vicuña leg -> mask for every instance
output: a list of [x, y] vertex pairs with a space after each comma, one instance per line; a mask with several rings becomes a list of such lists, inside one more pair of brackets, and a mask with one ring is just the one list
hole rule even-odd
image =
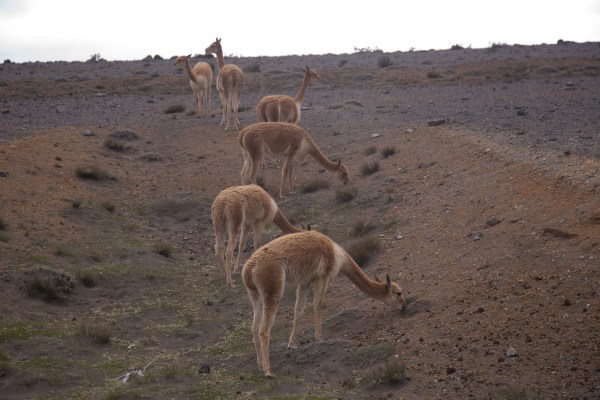
[[240, 240], [236, 262], [233, 268], [233, 270], [234, 274], [237, 270], [240, 264], [242, 255], [244, 251], [246, 243], [247, 237], [247, 233], [248, 229], [247, 225], [243, 222], [241, 229]]
[[263, 311], [259, 332], [261, 355], [264, 373], [268, 377], [275, 377], [271, 370], [269, 346], [270, 344], [270, 333], [274, 322], [282, 292], [282, 290], [267, 293], [263, 293], [263, 303], [262, 307]]
[[294, 315], [293, 324], [290, 336], [288, 343], [288, 348], [297, 348], [299, 343], [297, 337], [297, 331], [300, 319], [304, 313], [308, 293], [310, 284], [304, 285], [298, 285], [296, 292], [296, 301], [294, 311]]
[[253, 320], [252, 329], [253, 341], [255, 348], [258, 366], [260, 370], [263, 370], [262, 351], [261, 346], [261, 342], [259, 334], [259, 329], [262, 323], [261, 321], [264, 313], [263, 306], [259, 296], [257, 292], [250, 292], [253, 310]]
[[324, 305], [324, 298], [325, 294], [328, 284], [328, 279], [324, 277], [314, 281], [313, 286], [313, 296], [315, 320], [315, 337], [319, 342], [323, 341], [322, 324], [322, 320]]
[[[233, 286], [232, 270], [233, 256], [234, 248], [238, 238], [239, 233], [240, 233], [237, 225], [233, 223], [230, 223], [229, 230], [229, 234], [227, 246], [226, 251], [225, 270], [227, 283], [229, 286]], [[242, 223], [242, 231], [244, 229]]]

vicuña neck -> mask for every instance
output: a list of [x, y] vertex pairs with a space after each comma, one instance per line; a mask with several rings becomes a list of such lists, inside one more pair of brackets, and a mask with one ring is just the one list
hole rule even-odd
[[186, 72], [188, 76], [191, 81], [196, 81], [196, 79], [192, 72], [190, 64], [188, 59], [186, 59], [183, 65]]
[[297, 228], [292, 225], [291, 224], [282, 213], [278, 210], [275, 216], [273, 221], [283, 232], [288, 234], [291, 233], [297, 233], [302, 231], [303, 230]]
[[347, 255], [347, 260], [341, 270], [341, 271], [355, 286], [369, 297], [379, 300], [383, 298], [388, 293], [387, 284], [384, 282], [378, 282], [370, 279], [356, 263], [351, 257]]
[[311, 138], [307, 137], [310, 145], [310, 149], [308, 153], [327, 170], [331, 172], [337, 171], [338, 167], [337, 163], [330, 160], [323, 154]]
[[307, 88], [311, 78], [309, 73], [307, 71], [304, 76], [301, 86], [295, 98], [294, 99], [296, 103], [300, 103], [302, 102]]
[[224, 62], [223, 52], [221, 46], [220, 48], [220, 44], [216, 51], [217, 61], [218, 66], [219, 70], [224, 67], [225, 63]]

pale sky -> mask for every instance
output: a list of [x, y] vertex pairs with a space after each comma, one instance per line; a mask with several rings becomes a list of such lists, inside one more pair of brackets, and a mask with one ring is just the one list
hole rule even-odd
[[0, 62], [6, 59], [16, 62], [39, 61], [84, 61], [96, 54], [107, 60], [139, 60], [148, 55], [160, 55], [166, 59], [174, 55], [204, 53], [204, 49], [217, 37], [221, 37], [225, 55], [258, 56], [353, 53], [356, 48], [377, 48], [387, 52], [415, 50], [447, 49], [456, 44], [478, 48], [489, 47], [492, 43], [523, 44], [555, 43], [560, 39], [581, 42], [600, 42], [600, 0], [510, 0], [496, 1], [474, 0], [379, 0], [355, 1], [301, 0], [290, 1], [280, 0], [172, 0], [166, 1], [134, 0], [0, 0]]

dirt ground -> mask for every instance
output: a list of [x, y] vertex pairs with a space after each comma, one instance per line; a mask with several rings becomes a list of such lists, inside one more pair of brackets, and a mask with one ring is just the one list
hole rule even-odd
[[[300, 331], [301, 347], [286, 350], [293, 312], [294, 288], [287, 288], [272, 332], [271, 359], [276, 379], [264, 379], [258, 370], [251, 338], [251, 307], [238, 272], [236, 286], [229, 289], [215, 257], [210, 205], [220, 189], [240, 184], [242, 158], [235, 131], [223, 131], [219, 99], [213, 88], [211, 118], [193, 117], [194, 100], [185, 74], [169, 60], [154, 56], [142, 61], [0, 64], [0, 399], [91, 399], [242, 399], [265, 398], [290, 399], [600, 399], [600, 43], [560, 43], [552, 45], [526, 46], [493, 45], [489, 48], [383, 53], [370, 51], [353, 54], [226, 58], [246, 71], [240, 111], [242, 127], [257, 121], [253, 107], [264, 94], [296, 94], [305, 64], [317, 70], [324, 79], [311, 82], [304, 99], [301, 124], [330, 159], [340, 158], [350, 169], [350, 183], [345, 187], [313, 159], [294, 167], [295, 193], [280, 200], [277, 195], [281, 170], [269, 164], [263, 173], [265, 186], [294, 225], [308, 224], [348, 249], [365, 237], [377, 240], [381, 248], [362, 266], [369, 276], [389, 274], [404, 288], [410, 304], [401, 314], [362, 294], [343, 275], [332, 281], [326, 296], [324, 342], [315, 342], [312, 304], [308, 304]], [[282, 234], [274, 225], [263, 237], [264, 243]], [[327, 186], [311, 193], [304, 188], [317, 180]], [[394, 369], [396, 380], [382, 372], [383, 365]], [[97, 179], [81, 178], [89, 170]], [[183, 104], [184, 112], [169, 112]], [[244, 261], [253, 250], [249, 242]]]

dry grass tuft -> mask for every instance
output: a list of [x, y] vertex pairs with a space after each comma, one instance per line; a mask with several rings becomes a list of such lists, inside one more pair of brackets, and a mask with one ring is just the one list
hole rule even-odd
[[364, 176], [368, 176], [373, 174], [379, 171], [379, 166], [380, 168], [379, 162], [375, 161], [371, 161], [373, 162], [369, 162], [366, 164], [362, 165], [361, 170], [362, 175]]
[[82, 179], [96, 180], [97, 181], [108, 179], [112, 180], [116, 180], [116, 178], [106, 171], [96, 166], [81, 166], [76, 169], [75, 173], [78, 177]]
[[357, 264], [362, 267], [367, 263], [370, 259], [380, 248], [380, 242], [378, 238], [373, 236], [365, 237], [358, 240], [351, 244], [348, 250], [348, 253]]
[[300, 189], [303, 194], [316, 192], [317, 191], [321, 189], [324, 189], [329, 188], [329, 183], [323, 179], [319, 178], [316, 178], [302, 185], [301, 189]]
[[373, 387], [381, 385], [394, 385], [394, 386], [403, 384], [407, 379], [405, 364], [397, 359], [393, 359], [382, 365], [376, 366], [369, 371], [364, 378], [363, 381], [368, 387]]
[[181, 104], [173, 104], [168, 106], [164, 109], [164, 113], [167, 114], [180, 113], [185, 112], [185, 106]]

